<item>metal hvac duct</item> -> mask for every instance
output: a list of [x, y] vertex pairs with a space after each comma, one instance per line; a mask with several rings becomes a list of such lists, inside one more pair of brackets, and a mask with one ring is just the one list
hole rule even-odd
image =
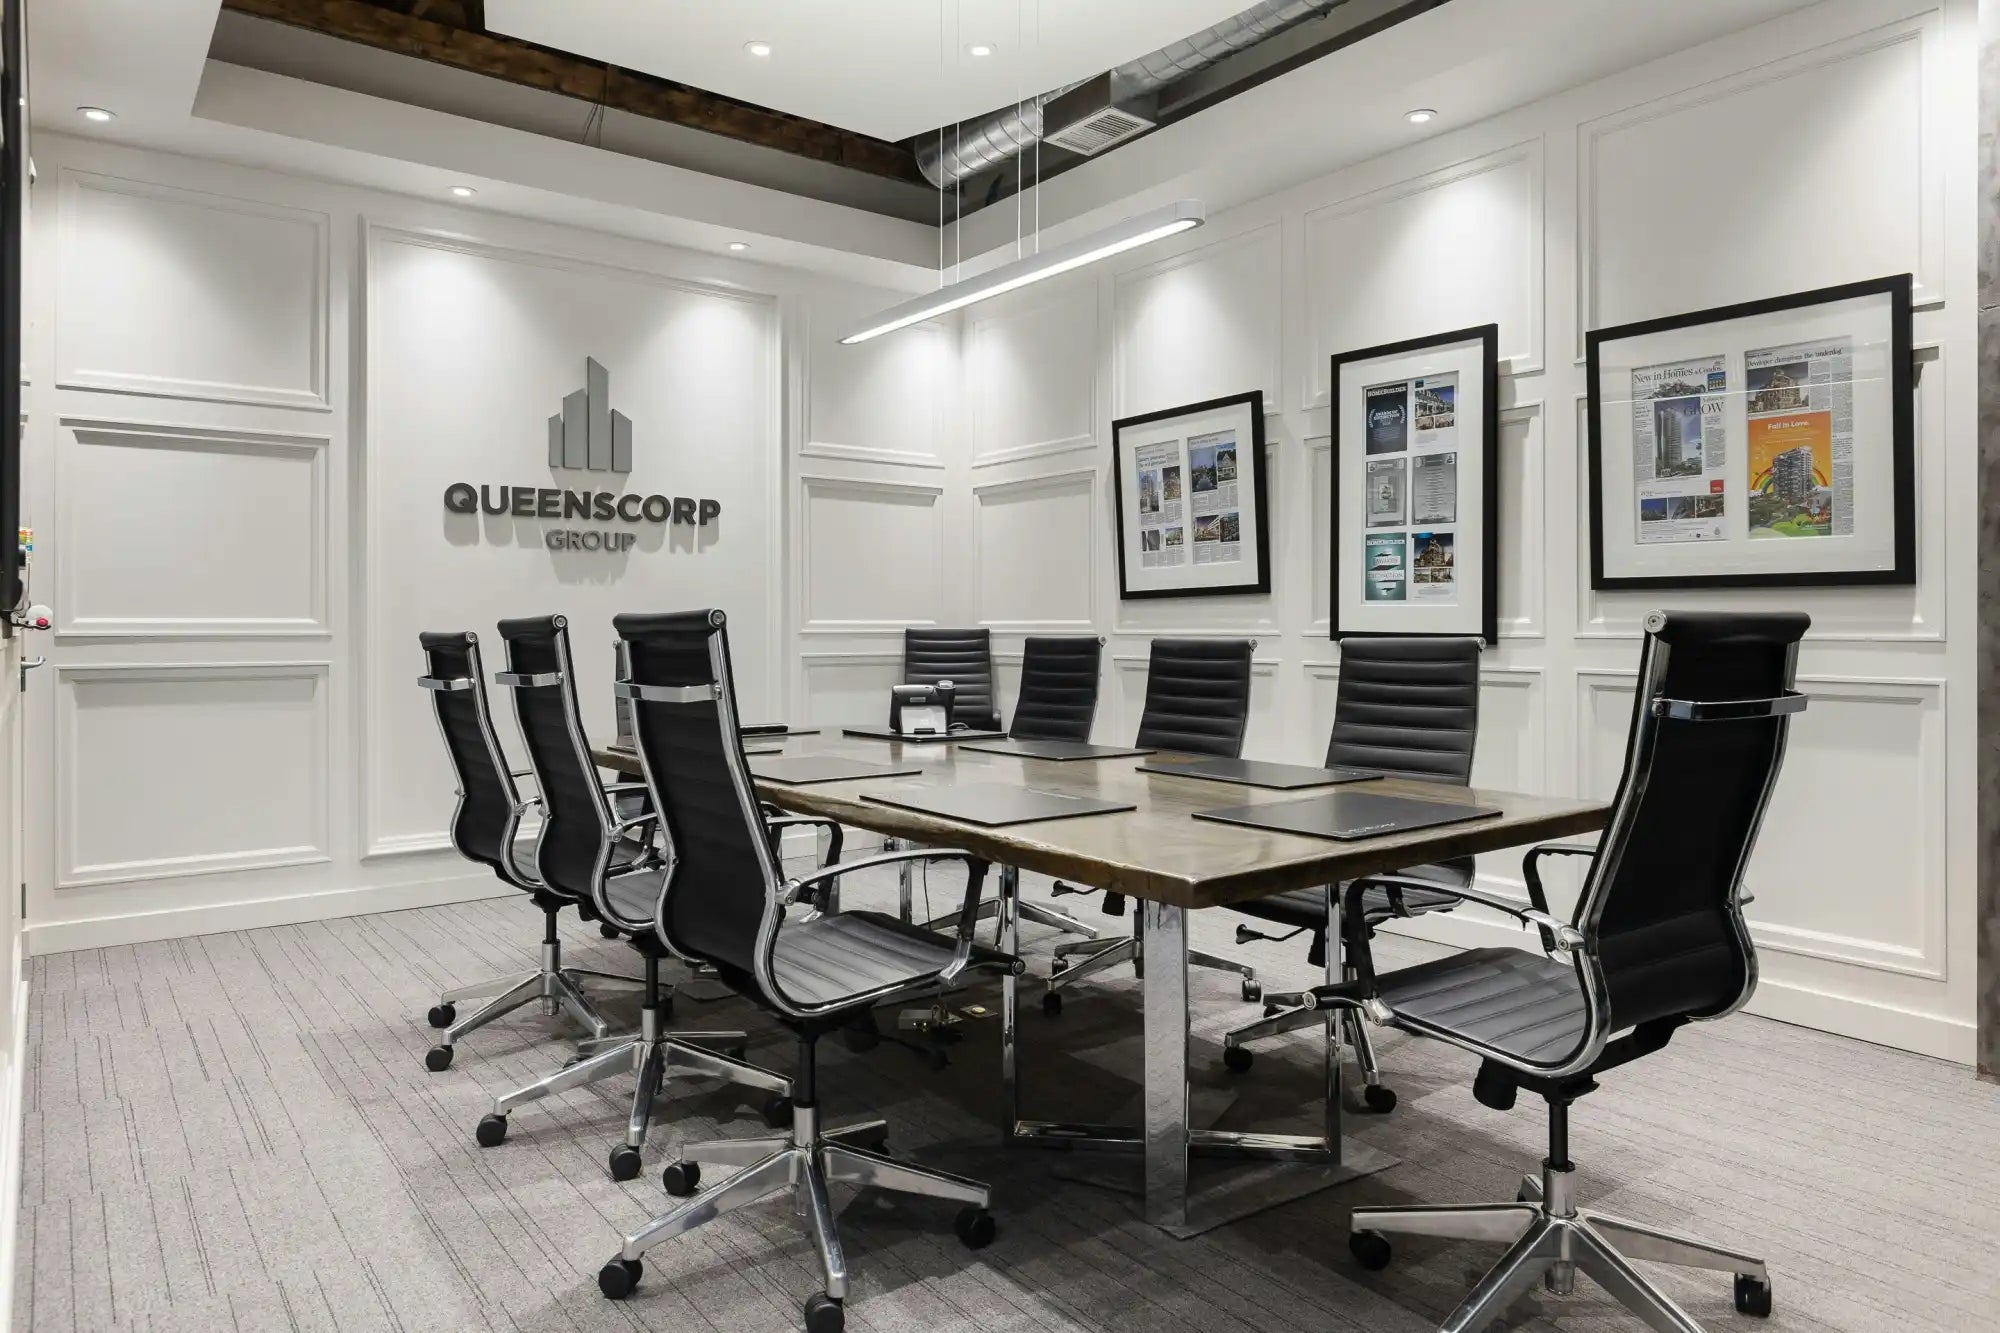
[[[1263, 0], [1233, 17], [1110, 70], [1111, 91], [1120, 101], [1143, 97], [1338, 6], [1344, 0]], [[915, 154], [921, 172], [939, 188], [1003, 163], [1030, 148], [1044, 136], [1044, 107], [1052, 100], [1091, 81], [1085, 80], [1061, 86], [1018, 105], [945, 129], [942, 147], [936, 135], [919, 136]]]

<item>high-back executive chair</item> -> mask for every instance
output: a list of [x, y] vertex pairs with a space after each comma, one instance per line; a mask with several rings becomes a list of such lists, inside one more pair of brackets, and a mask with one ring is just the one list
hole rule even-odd
[[[1810, 621], [1803, 613], [1655, 613], [1648, 615], [1625, 763], [1607, 827], [1596, 846], [1534, 847], [1523, 865], [1530, 909], [1461, 889], [1456, 895], [1514, 916], [1539, 931], [1542, 953], [1487, 947], [1375, 976], [1358, 914], [1344, 914], [1358, 976], [1308, 992], [1316, 1007], [1362, 1007], [1376, 1021], [1459, 1047], [1481, 1058], [1474, 1096], [1489, 1108], [1510, 1109], [1522, 1089], [1544, 1098], [1549, 1110], [1549, 1149], [1539, 1177], [1526, 1177], [1514, 1203], [1354, 1209], [1349, 1250], [1364, 1267], [1378, 1270], [1392, 1259], [1387, 1232], [1506, 1243], [1507, 1252], [1442, 1326], [1451, 1333], [1471, 1333], [1490, 1324], [1537, 1282], [1566, 1295], [1579, 1268], [1658, 1331], [1700, 1333], [1699, 1326], [1629, 1262], [1638, 1259], [1733, 1273], [1735, 1308], [1760, 1317], [1771, 1311], [1771, 1281], [1761, 1258], [1577, 1206], [1568, 1141], [1568, 1111], [1607, 1071], [1662, 1050], [1683, 1025], [1735, 1013], [1756, 989], [1757, 959], [1741, 912], [1744, 875], [1782, 763], [1790, 717], [1807, 703], [1794, 689], [1797, 646]], [[1568, 923], [1550, 916], [1536, 863], [1556, 852], [1590, 857], [1580, 897]]]
[[742, 1061], [746, 1037], [742, 1032], [667, 1033], [672, 994], [660, 984], [660, 963], [670, 953], [654, 930], [655, 905], [667, 870], [653, 833], [658, 819], [649, 799], [638, 812], [621, 817], [613, 799], [646, 790], [643, 783], [602, 784], [582, 729], [565, 616], [556, 615], [503, 620], [498, 630], [508, 649], [508, 670], [495, 678], [512, 689], [519, 726], [544, 797], [545, 823], [536, 862], [544, 882], [568, 894], [593, 901], [597, 911], [644, 959], [641, 1030], [587, 1041], [582, 1056], [543, 1079], [498, 1096], [475, 1132], [481, 1147], [495, 1147], [506, 1139], [511, 1110], [529, 1101], [626, 1073], [637, 1075], [625, 1140], [611, 1148], [608, 1165], [615, 1180], [635, 1178], [659, 1088], [669, 1074], [706, 1074], [766, 1093], [765, 1118], [779, 1124], [789, 1113], [789, 1080]]
[[[1248, 720], [1254, 639], [1155, 639], [1151, 644], [1146, 696], [1134, 746], [1171, 752], [1238, 758]], [[1048, 988], [1043, 997], [1044, 1011], [1053, 1017], [1061, 1012], [1063, 987], [1123, 962], [1139, 963], [1136, 921], [1133, 934], [1109, 941], [1089, 939], [1057, 945]], [[1254, 985], [1254, 970], [1245, 963], [1190, 949], [1189, 963], [1240, 975], [1246, 987]], [[1106, 892], [1103, 907], [1108, 914], [1125, 915], [1124, 895]], [[1055, 894], [1088, 892], [1058, 882]]]
[[[467, 1034], [533, 1001], [566, 1013], [597, 1038], [609, 1029], [578, 983], [585, 973], [563, 966], [557, 917], [563, 907], [576, 907], [586, 918], [596, 915], [591, 902], [543, 882], [535, 865], [536, 841], [520, 836], [522, 818], [541, 804], [539, 798], [522, 800], [514, 779], [531, 770], [512, 771], [492, 727], [477, 635], [468, 631], [420, 633], [428, 671], [417, 683], [430, 692], [436, 718], [457, 783], [457, 801], [450, 824], [451, 843], [465, 858], [486, 866], [502, 881], [529, 894], [546, 919], [538, 970], [495, 978], [445, 992], [427, 1016], [431, 1027], [445, 1030], [443, 1040], [426, 1054], [426, 1066], [434, 1072], [450, 1067], [457, 1042]], [[477, 1012], [459, 1021], [456, 1008], [459, 1001], [492, 996]]]
[[[1325, 766], [1366, 769], [1390, 776], [1464, 786], [1470, 781], [1478, 723], [1480, 639], [1476, 637], [1358, 636], [1341, 640], [1336, 710]], [[1473, 857], [1462, 857], [1368, 877], [1359, 903], [1368, 930], [1390, 919], [1452, 909], [1459, 900], [1451, 891], [1472, 885]], [[1330, 923], [1326, 890], [1319, 888], [1293, 891], [1234, 906], [1232, 910], [1289, 929], [1290, 934], [1273, 937], [1239, 926], [1238, 943], [1310, 933], [1309, 963], [1332, 966], [1326, 945]], [[1234, 1029], [1225, 1036], [1224, 1062], [1232, 1071], [1245, 1072], [1254, 1062], [1248, 1041], [1325, 1023], [1328, 1016], [1303, 1008], [1299, 995], [1268, 995], [1264, 1019]], [[1357, 1082], [1363, 1108], [1384, 1113], [1395, 1107], [1395, 1091], [1381, 1084], [1370, 1033], [1357, 1014], [1349, 1011], [1334, 1018], [1344, 1045], [1353, 1052], [1362, 1077]]]
[[906, 628], [904, 630], [904, 684], [933, 685], [946, 680], [953, 682], [952, 726], [976, 730], [998, 730], [1000, 725], [996, 710], [990, 629]]
[[[840, 1130], [822, 1129], [817, 1101], [815, 1052], [817, 1040], [881, 1005], [934, 990], [971, 971], [1020, 971], [1019, 960], [974, 942], [975, 912], [987, 864], [964, 851], [918, 849], [825, 868], [801, 878], [786, 880], [764, 829], [739, 735], [724, 613], [714, 611], [620, 616], [613, 621], [629, 648], [630, 679], [618, 688], [635, 702], [637, 753], [672, 856], [653, 919], [658, 936], [677, 952], [710, 963], [726, 983], [767, 1010], [798, 1035], [791, 1131], [786, 1137], [689, 1145], [662, 1176], [669, 1194], [692, 1197], [631, 1235], [599, 1274], [600, 1290], [614, 1300], [633, 1294], [647, 1249], [772, 1194], [788, 1193], [811, 1233], [824, 1272], [824, 1290], [805, 1301], [808, 1333], [839, 1333], [848, 1280], [829, 1187], [849, 1183], [958, 1202], [957, 1235], [969, 1248], [981, 1248], [996, 1234], [986, 1185], [918, 1167], [857, 1145], [883, 1142], [882, 1121]], [[848, 872], [907, 860], [959, 862], [969, 873], [955, 941], [881, 913], [817, 909], [801, 913], [802, 895]], [[714, 1183], [702, 1185], [704, 1167], [720, 1168]]]
[[[1087, 742], [1093, 725], [1099, 690], [1102, 638], [1095, 636], [1036, 636], [1025, 638], [1019, 692], [1008, 734], [1011, 739]], [[1099, 934], [1096, 928], [1045, 903], [1022, 898], [1017, 904], [1020, 917], [1095, 941]], [[907, 864], [900, 875], [903, 904], [911, 903], [912, 883]], [[978, 916], [983, 919], [996, 915], [999, 900], [989, 898], [981, 902]], [[930, 929], [945, 929], [955, 926], [956, 913], [927, 922]]]
[[1094, 635], [1071, 636], [1031, 636], [1024, 639], [1020, 686], [1008, 733], [1014, 739], [1088, 742], [1098, 701], [1103, 639]]

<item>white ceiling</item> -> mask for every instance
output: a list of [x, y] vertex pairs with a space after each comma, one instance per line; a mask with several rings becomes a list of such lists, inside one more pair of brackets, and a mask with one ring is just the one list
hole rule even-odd
[[[987, 112], [1063, 83], [1091, 76], [1241, 12], [1249, 0], [732, 0], [485, 0], [487, 29], [887, 140], [899, 140]], [[772, 55], [759, 59], [744, 49], [751, 40], [771, 43]], [[993, 46], [993, 54], [975, 59], [965, 49], [976, 42]]]

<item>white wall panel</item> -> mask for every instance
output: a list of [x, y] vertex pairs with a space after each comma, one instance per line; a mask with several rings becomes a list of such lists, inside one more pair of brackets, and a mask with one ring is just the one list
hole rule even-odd
[[1114, 280], [1114, 417], [1123, 417], [1261, 388], [1267, 412], [1280, 410], [1282, 295], [1281, 228], [1273, 222], [1238, 234], [1217, 238], [1152, 263], [1119, 272]]
[[59, 423], [56, 529], [63, 537], [56, 566], [58, 629], [64, 636], [267, 637], [327, 633], [328, 437], [68, 418]]
[[1938, 16], [1932, 11], [1587, 121], [1578, 130], [1579, 263], [1577, 356], [1587, 329], [1894, 273], [1914, 272], [1919, 303], [1943, 299], [1943, 168], [1937, 96], [1944, 78], [1935, 50]]
[[56, 809], [60, 888], [302, 864], [327, 859], [328, 666], [324, 663], [128, 664], [61, 665], [56, 683], [59, 736], [66, 758]]
[[1015, 461], [1092, 445], [1096, 426], [1097, 292], [1093, 283], [1077, 283], [1053, 292], [974, 308], [967, 316], [965, 386], [972, 437], [972, 461], [975, 466]]
[[900, 632], [906, 625], [939, 623], [947, 605], [943, 580], [944, 536], [939, 506], [943, 488], [935, 485], [846, 479], [814, 476], [803, 479], [799, 534], [801, 633]]
[[945, 324], [930, 322], [849, 347], [838, 342], [854, 321], [884, 300], [880, 293], [855, 295], [827, 304], [803, 317], [805, 388], [801, 456], [930, 467], [945, 466], [946, 408], [957, 392], [958, 353], [954, 331]]
[[1330, 357], [1337, 354], [1493, 322], [1499, 323], [1503, 375], [1538, 371], [1544, 366], [1543, 144], [1538, 138], [1304, 213], [1309, 364], [1302, 407], [1326, 406]]
[[1077, 633], [1093, 629], [1092, 596], [1096, 585], [1095, 534], [1100, 517], [1094, 467], [1013, 481], [976, 484], [973, 489], [974, 620], [1001, 632]]
[[1542, 404], [1536, 403], [1502, 411], [1499, 436], [1498, 503], [1502, 532], [1509, 535], [1499, 543], [1497, 608], [1498, 632], [1502, 638], [1538, 639], [1544, 635], [1548, 551], [1547, 482], [1543, 444], [1545, 436]]
[[817, 725], [887, 725], [889, 689], [903, 680], [901, 651], [807, 651], [800, 655], [805, 684], [802, 717]]
[[67, 170], [61, 176], [60, 300], [56, 328], [56, 373], [58, 385], [174, 398], [319, 409], [327, 408], [327, 283], [329, 217], [324, 213]]

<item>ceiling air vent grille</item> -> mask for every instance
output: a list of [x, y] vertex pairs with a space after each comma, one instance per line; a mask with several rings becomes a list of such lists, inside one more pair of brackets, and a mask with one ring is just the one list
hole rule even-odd
[[1046, 142], [1086, 156], [1095, 154], [1153, 127], [1151, 122], [1122, 108], [1110, 107], [1087, 119], [1074, 123], [1048, 135]]

